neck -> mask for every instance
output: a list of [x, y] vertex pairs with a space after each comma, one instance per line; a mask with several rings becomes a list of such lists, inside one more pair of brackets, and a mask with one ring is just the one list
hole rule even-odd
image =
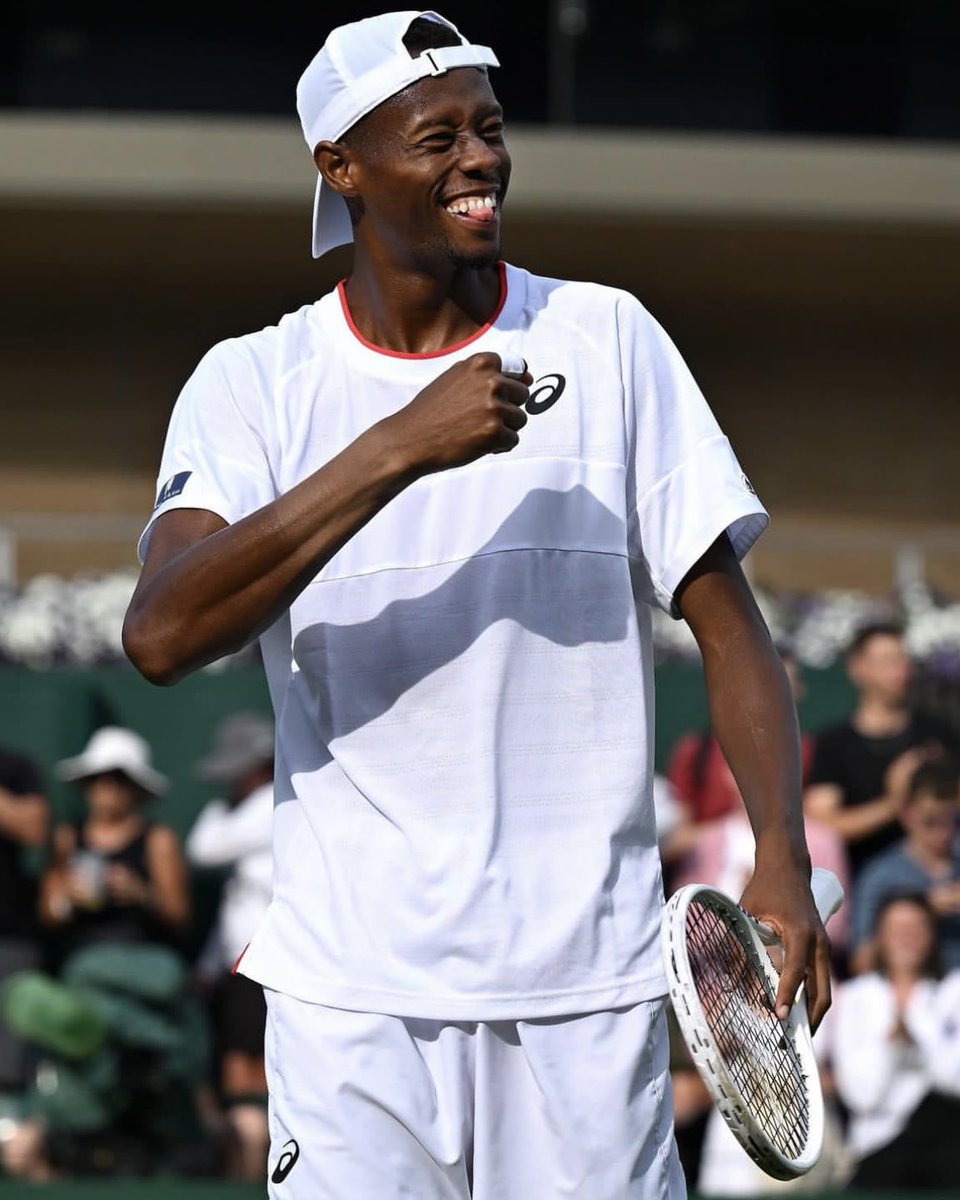
[[353, 271], [346, 285], [346, 296], [352, 320], [363, 337], [379, 347], [401, 353], [418, 354], [435, 352], [463, 341], [475, 334], [493, 316], [500, 299], [500, 271], [497, 265], [476, 269], [445, 263], [439, 268], [384, 266], [359, 242], [356, 248]]
[[909, 722], [909, 712], [901, 702], [892, 702], [876, 697], [862, 696], [853, 717], [853, 724], [858, 731], [866, 735], [881, 736], [893, 735], [902, 732]]

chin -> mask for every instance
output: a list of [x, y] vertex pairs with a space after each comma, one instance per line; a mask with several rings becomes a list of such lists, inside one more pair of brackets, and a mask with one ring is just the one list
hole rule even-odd
[[448, 260], [459, 269], [479, 271], [494, 267], [500, 259], [500, 245], [491, 246], [469, 251], [450, 245], [447, 250]]

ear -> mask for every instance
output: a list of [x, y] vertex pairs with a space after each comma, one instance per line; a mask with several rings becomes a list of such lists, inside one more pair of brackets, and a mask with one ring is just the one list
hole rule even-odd
[[353, 180], [355, 166], [350, 149], [346, 144], [327, 141], [320, 141], [314, 151], [314, 160], [326, 183], [336, 192], [346, 198], [358, 196], [358, 192]]

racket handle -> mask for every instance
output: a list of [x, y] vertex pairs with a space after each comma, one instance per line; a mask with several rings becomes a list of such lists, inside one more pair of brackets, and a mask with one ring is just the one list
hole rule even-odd
[[844, 896], [844, 891], [837, 877], [831, 871], [818, 867], [813, 869], [811, 876], [811, 888], [816, 907], [822, 922], [826, 922], [829, 917], [839, 909]]

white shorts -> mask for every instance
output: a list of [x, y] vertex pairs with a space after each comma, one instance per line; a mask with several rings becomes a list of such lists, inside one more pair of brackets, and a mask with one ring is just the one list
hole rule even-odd
[[666, 1023], [663, 1000], [575, 1017], [488, 1023], [453, 1023], [347, 1011], [308, 1003], [267, 990], [266, 1062], [270, 1096], [269, 1196], [274, 1200], [640, 1200], [683, 1200], [686, 1193], [673, 1135]]

